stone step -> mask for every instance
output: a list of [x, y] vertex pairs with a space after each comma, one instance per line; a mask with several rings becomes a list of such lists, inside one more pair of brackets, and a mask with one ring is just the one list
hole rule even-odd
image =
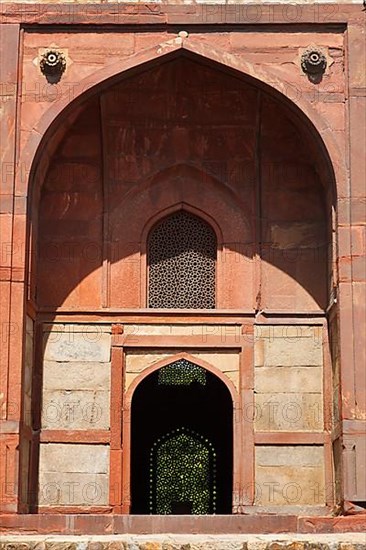
[[3, 535], [0, 540], [0, 550], [7, 550], [366, 550], [366, 535], [362, 533], [338, 533], [340, 534], [287, 535], [197, 535], [139, 535], [71, 536], [19, 535], [8, 536]]

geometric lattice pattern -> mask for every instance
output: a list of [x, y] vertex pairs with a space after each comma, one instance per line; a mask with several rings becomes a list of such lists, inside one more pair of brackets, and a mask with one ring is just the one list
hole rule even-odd
[[204, 385], [206, 384], [206, 370], [192, 363], [185, 359], [181, 359], [174, 362], [165, 367], [162, 367], [158, 372], [158, 384], [174, 386], [179, 385], [189, 385], [194, 382]]
[[203, 220], [184, 210], [181, 210], [165, 218], [151, 230], [148, 241], [148, 264], [149, 268], [148, 301], [148, 306], [152, 308], [210, 309], [215, 308], [215, 292], [217, 241], [215, 233], [211, 227]]
[[210, 441], [194, 431], [183, 427], [172, 431], [154, 443], [150, 455], [150, 514], [169, 514], [176, 513], [178, 509], [183, 511], [177, 513], [196, 514], [211, 514], [216, 512], [216, 457], [214, 449]]

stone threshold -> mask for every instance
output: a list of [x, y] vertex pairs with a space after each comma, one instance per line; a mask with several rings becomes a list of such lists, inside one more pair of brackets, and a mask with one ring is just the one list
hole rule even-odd
[[0, 515], [0, 540], [6, 535], [15, 534], [44, 535], [48, 537], [52, 535], [112, 535], [146, 535], [150, 536], [168, 533], [174, 535], [196, 536], [203, 533], [207, 536], [253, 534], [322, 534], [358, 533], [363, 534], [366, 543], [366, 514], [351, 516], [340, 516], [336, 517], [262, 514], [254, 515], [174, 516], [102, 514], [49, 514], [8, 514]]
[[119, 535], [97, 536], [66, 536], [24, 535], [1, 537], [0, 546], [2, 550], [366, 550], [366, 535], [362, 533], [339, 533], [337, 534], [296, 534], [274, 535], [250, 535], [246, 534], [228, 535], [206, 535], [202, 534], [188, 535]]

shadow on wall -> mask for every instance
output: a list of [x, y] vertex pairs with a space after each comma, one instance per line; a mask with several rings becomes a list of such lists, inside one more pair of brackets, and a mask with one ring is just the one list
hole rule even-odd
[[[137, 308], [146, 306], [146, 228], [162, 214], [180, 208], [191, 208], [220, 232], [218, 266], [217, 308], [256, 308], [299, 311], [325, 309], [327, 305], [328, 249], [331, 204], [327, 204], [328, 190], [321, 184], [319, 174], [324, 160], [311, 141], [305, 127], [285, 105], [245, 80], [183, 57], [179, 57], [133, 76], [89, 99], [71, 127], [67, 129], [52, 159], [41, 190], [40, 203], [34, 210], [38, 226], [35, 236], [37, 251], [36, 268], [31, 275], [37, 305], [44, 308], [90, 309], [104, 307]], [[259, 284], [257, 259], [261, 258], [261, 279]]]

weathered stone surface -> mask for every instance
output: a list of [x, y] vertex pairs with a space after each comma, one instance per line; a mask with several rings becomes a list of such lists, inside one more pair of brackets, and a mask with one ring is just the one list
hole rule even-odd
[[323, 398], [321, 393], [259, 393], [255, 395], [255, 429], [259, 431], [321, 431], [324, 425], [323, 414]]
[[226, 373], [231, 372], [239, 372], [239, 353], [235, 352], [225, 351], [220, 352], [211, 353], [203, 352], [195, 352], [192, 354], [193, 356], [201, 359], [214, 366], [219, 370]]
[[325, 494], [323, 457], [324, 453], [323, 447], [318, 446], [275, 446], [275, 453], [272, 446], [257, 446], [255, 451], [256, 463], [256, 503], [263, 505], [306, 505], [316, 506], [324, 503]]
[[276, 223], [271, 225], [270, 232], [272, 244], [274, 248], [288, 250], [293, 248], [298, 249], [299, 247], [306, 248], [318, 247], [318, 241], [317, 237], [319, 234], [319, 229], [323, 225], [320, 223], [294, 223], [289, 226], [288, 223], [280, 224]]
[[322, 380], [323, 373], [321, 367], [262, 367], [255, 369], [255, 390], [259, 393], [272, 393], [276, 392], [281, 393], [287, 392], [292, 393], [321, 393], [323, 385]]
[[126, 372], [131, 373], [140, 372], [149, 366], [170, 356], [175, 354], [173, 352], [169, 353], [165, 352], [158, 353], [154, 352], [140, 351], [127, 351], [126, 356]]
[[54, 443], [50, 444], [41, 444], [40, 449], [40, 460], [41, 470], [45, 472], [69, 472], [92, 473], [108, 473], [109, 469], [109, 446], [105, 445], [69, 444], [59, 444]]
[[109, 476], [106, 474], [93, 474], [66, 472], [41, 472], [39, 478], [39, 504], [42, 506], [74, 506], [78, 505], [85, 506], [96, 506], [107, 505], [109, 500]]
[[70, 332], [62, 333], [60, 332], [46, 333], [44, 337], [44, 359], [47, 361], [78, 362], [89, 361], [110, 362], [110, 354], [111, 338], [110, 334], [96, 331], [94, 332], [86, 331], [84, 332]]
[[323, 455], [324, 451], [322, 446], [277, 446], [274, 448], [270, 446], [256, 446], [256, 464], [263, 466], [291, 466], [296, 465], [300, 467], [304, 466], [317, 467], [322, 466], [323, 462]]
[[108, 429], [110, 425], [110, 392], [108, 390], [71, 390], [55, 390], [43, 392], [42, 415], [42, 427], [45, 429], [65, 429], [74, 430], [97, 429]]
[[41, 444], [40, 453], [40, 463], [39, 496], [41, 505], [90, 505], [102, 505], [108, 503], [109, 465], [109, 447], [105, 445], [63, 444]]
[[[277, 337], [272, 339], [268, 338], [263, 339], [263, 366], [322, 366], [322, 344], [321, 340], [311, 338], [293, 337], [281, 338]], [[256, 366], [261, 366], [260, 357], [256, 358]]]
[[43, 387], [45, 391], [58, 390], [108, 390], [110, 387], [110, 363], [105, 363], [88, 361], [84, 362], [78, 362], [44, 361], [43, 376]]

